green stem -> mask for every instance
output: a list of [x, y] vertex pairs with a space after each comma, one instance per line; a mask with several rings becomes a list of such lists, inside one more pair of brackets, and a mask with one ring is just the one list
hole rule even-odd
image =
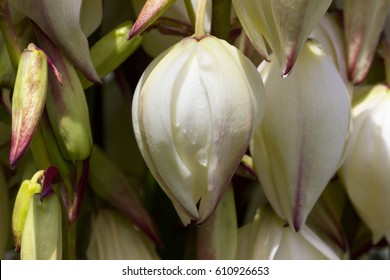
[[194, 38], [198, 39], [199, 40], [205, 37], [204, 22], [204, 18], [206, 10], [207, 2], [207, 0], [199, 0], [196, 14], [195, 31]]
[[8, 2], [7, 0], [0, 0], [0, 25], [1, 33], [9, 54], [12, 66], [16, 74], [21, 54], [21, 49], [18, 38], [17, 39], [16, 31], [13, 25], [12, 20], [10, 13]]
[[211, 34], [221, 39], [228, 40], [230, 36], [231, 21], [231, 0], [212, 0], [212, 15]]
[[33, 176], [31, 180], [32, 183], [37, 183], [40, 178], [44, 175], [44, 170], [40, 170], [36, 172]]
[[69, 223], [67, 229], [67, 235], [66, 233], [67, 239], [67, 259], [70, 260], [75, 260], [76, 258], [76, 224], [74, 221], [73, 223]]
[[195, 12], [193, 7], [192, 2], [191, 0], [184, 0], [186, 9], [187, 11], [188, 16], [193, 27], [194, 25], [195, 27], [196, 17]]

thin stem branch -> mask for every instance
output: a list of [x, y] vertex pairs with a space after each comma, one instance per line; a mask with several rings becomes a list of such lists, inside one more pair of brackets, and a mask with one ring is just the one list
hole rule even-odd
[[193, 27], [195, 26], [196, 18], [195, 12], [193, 7], [192, 2], [191, 0], [184, 0], [186, 9], [187, 11], [188, 16]]
[[206, 34], [205, 35], [204, 24], [204, 18], [206, 10], [207, 2], [207, 0], [199, 0], [196, 14], [195, 31], [194, 37], [199, 40], [203, 38]]

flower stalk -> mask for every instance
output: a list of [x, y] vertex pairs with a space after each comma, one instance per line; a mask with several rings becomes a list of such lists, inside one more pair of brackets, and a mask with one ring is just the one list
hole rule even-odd
[[204, 21], [206, 10], [207, 0], [199, 0], [196, 14], [195, 31], [194, 38], [196, 38], [198, 40], [202, 39], [206, 34], [204, 28]]

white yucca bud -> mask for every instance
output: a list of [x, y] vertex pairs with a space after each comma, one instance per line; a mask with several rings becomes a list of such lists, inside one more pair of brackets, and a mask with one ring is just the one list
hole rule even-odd
[[390, 172], [390, 125], [389, 121], [390, 117], [390, 89], [383, 85], [361, 87], [354, 92], [354, 96], [362, 96], [354, 104], [352, 112], [352, 123], [353, 125], [350, 137], [348, 155], [341, 169], [341, 174], [349, 196], [353, 203], [359, 215], [373, 233], [373, 240], [376, 244], [385, 234], [390, 243]]
[[291, 75], [285, 78], [280, 76], [280, 64], [275, 60], [261, 65], [260, 70], [266, 90], [266, 110], [263, 121], [253, 138], [251, 147], [255, 168], [266, 195], [276, 213], [298, 231], [304, 224], [308, 215], [330, 179], [335, 173], [342, 159], [345, 143], [349, 128], [350, 110], [350, 103], [347, 90], [334, 64], [314, 42], [308, 41], [303, 48]]
[[186, 38], [156, 58], [146, 70], [137, 86], [133, 101], [133, 125], [138, 145], [151, 172], [173, 203], [185, 225], [192, 219], [202, 223], [212, 214], [228, 185], [232, 176], [247, 148], [252, 131], [261, 121], [264, 109], [264, 88], [260, 77], [252, 63], [238, 50], [224, 41], [209, 35], [199, 39], [192, 37]]

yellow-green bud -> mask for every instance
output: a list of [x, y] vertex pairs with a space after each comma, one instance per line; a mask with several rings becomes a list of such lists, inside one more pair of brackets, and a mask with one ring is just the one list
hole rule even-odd
[[[32, 196], [37, 193], [41, 193], [42, 187], [35, 179], [33, 180], [26, 180], [22, 182], [15, 200], [13, 211], [12, 220], [12, 227], [14, 239], [15, 247], [17, 251], [20, 249], [21, 240], [24, 227], [29, 206]], [[40, 172], [36, 174], [41, 174]]]

